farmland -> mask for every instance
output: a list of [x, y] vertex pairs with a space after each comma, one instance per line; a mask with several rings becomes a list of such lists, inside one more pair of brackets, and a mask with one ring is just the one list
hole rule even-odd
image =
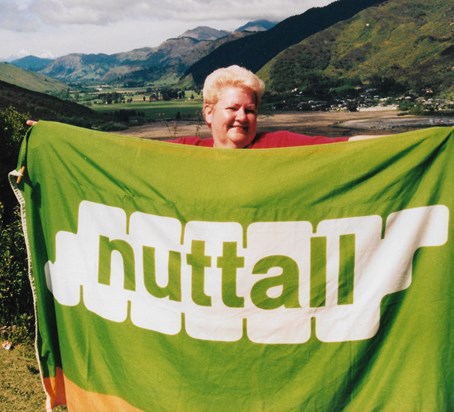
[[[119, 89], [98, 87], [96, 90], [90, 90], [80, 93], [78, 92], [72, 93], [72, 98], [76, 101], [88, 106], [99, 113], [112, 114], [117, 118], [132, 124], [159, 121], [163, 119], [183, 120], [184, 119], [199, 119], [202, 105], [201, 95], [194, 91], [168, 90], [160, 88], [134, 89]], [[126, 116], [126, 120], [121, 118]]]

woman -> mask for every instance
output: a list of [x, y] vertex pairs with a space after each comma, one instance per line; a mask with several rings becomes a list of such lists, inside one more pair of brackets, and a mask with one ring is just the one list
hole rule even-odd
[[[176, 143], [221, 148], [269, 148], [310, 145], [348, 141], [349, 137], [332, 138], [317, 136], [309, 136], [287, 131], [267, 132], [257, 133], [257, 120], [258, 110], [265, 88], [264, 82], [252, 72], [236, 65], [225, 68], [217, 69], [206, 78], [203, 89], [203, 114], [206, 122], [212, 133], [212, 138], [204, 139], [195, 136], [179, 138], [171, 141]], [[349, 140], [358, 140], [365, 137], [357, 136]]]
[[[264, 82], [260, 78], [250, 71], [237, 65], [233, 65], [228, 67], [215, 70], [205, 80], [203, 90], [203, 116], [212, 133], [212, 137], [203, 139], [196, 136], [178, 138], [170, 141], [176, 143], [221, 148], [233, 148], [237, 149], [246, 148], [270, 148], [311, 145], [366, 139], [381, 136], [361, 136], [332, 138], [320, 136], [311, 136], [287, 131], [265, 132], [257, 132], [257, 123], [258, 109], [265, 90]], [[32, 127], [36, 122], [29, 120], [27, 124]]]

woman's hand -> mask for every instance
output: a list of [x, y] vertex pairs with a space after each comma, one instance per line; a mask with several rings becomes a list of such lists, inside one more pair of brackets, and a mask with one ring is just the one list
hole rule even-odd
[[30, 126], [34, 126], [37, 122], [38, 121], [31, 120], [27, 120], [26, 123], [26, 125], [32, 127]]
[[356, 136], [352, 136], [347, 140], [350, 141], [354, 141], [363, 140], [372, 139], [389, 136], [391, 135], [354, 135]]

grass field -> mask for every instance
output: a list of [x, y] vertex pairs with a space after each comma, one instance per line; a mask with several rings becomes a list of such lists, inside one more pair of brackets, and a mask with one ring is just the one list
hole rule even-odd
[[[5, 350], [0, 346], [0, 369], [1, 373], [0, 384], [0, 412], [13, 411], [30, 412], [45, 411], [45, 394], [41, 382], [39, 373], [37, 360], [35, 356], [33, 343], [25, 343], [13, 346], [11, 350]], [[54, 409], [54, 412], [58, 412], [67, 411], [66, 407], [59, 407]]]
[[97, 104], [92, 105], [91, 108], [97, 112], [108, 113], [113, 113], [121, 111], [137, 112], [147, 121], [159, 121], [165, 119], [169, 120], [184, 119], [197, 120], [201, 115], [202, 102], [199, 100], [188, 100], [154, 101], [143, 101], [143, 99], [136, 99], [129, 103]]
[[10, 350], [5, 350], [0, 347], [0, 368], [2, 376], [0, 380], [0, 411], [17, 411], [32, 412], [44, 410], [45, 398], [39, 375], [38, 364], [34, 352], [33, 345], [31, 343], [15, 346]]

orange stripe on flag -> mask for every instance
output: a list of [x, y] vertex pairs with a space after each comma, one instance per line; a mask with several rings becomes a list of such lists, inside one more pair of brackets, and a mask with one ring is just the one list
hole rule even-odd
[[73, 412], [100, 411], [140, 412], [141, 410], [134, 407], [124, 400], [116, 396], [97, 393], [84, 390], [65, 376], [60, 368], [57, 368], [57, 377], [44, 378], [44, 385], [47, 392], [51, 408], [61, 405], [67, 405], [69, 410]]
[[56, 377], [49, 377], [43, 379], [43, 383], [48, 399], [51, 409], [59, 405], [66, 405], [65, 388], [65, 382], [63, 372], [61, 368], [56, 368]]

